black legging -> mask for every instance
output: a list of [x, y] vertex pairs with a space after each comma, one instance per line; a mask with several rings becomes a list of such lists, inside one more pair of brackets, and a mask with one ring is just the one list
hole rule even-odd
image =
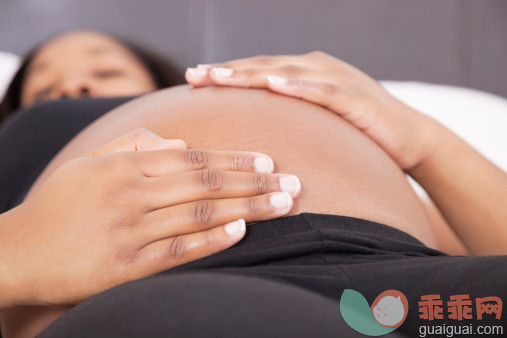
[[214, 273], [189, 273], [173, 276], [162, 276], [132, 283], [107, 291], [100, 297], [96, 297], [70, 310], [65, 316], [65, 320], [57, 322], [40, 336], [45, 337], [303, 337], [364, 337], [351, 329], [341, 319], [338, 303], [301, 288], [258, 278]]
[[[419, 319], [418, 303], [423, 295], [440, 294], [445, 309], [451, 295], [469, 294], [472, 302], [478, 297], [495, 296], [507, 301], [507, 256], [483, 257], [452, 257], [428, 248], [412, 237], [400, 231], [377, 223], [345, 217], [311, 214], [302, 214], [258, 223], [249, 227], [243, 241], [226, 251], [186, 264], [153, 277], [120, 286], [95, 296], [69, 310], [44, 332], [43, 337], [168, 337], [236, 337], [240, 336], [307, 337], [352, 337], [357, 336], [342, 320], [339, 309], [339, 300], [344, 289], [352, 289], [361, 293], [370, 304], [383, 290], [394, 289], [403, 292], [408, 299], [409, 309], [407, 319], [392, 336], [417, 337], [421, 325], [505, 325], [507, 316], [503, 314], [500, 321], [487, 314], [481, 322], [476, 320], [460, 322], [448, 318], [431, 322]], [[474, 319], [477, 312], [473, 303]]]

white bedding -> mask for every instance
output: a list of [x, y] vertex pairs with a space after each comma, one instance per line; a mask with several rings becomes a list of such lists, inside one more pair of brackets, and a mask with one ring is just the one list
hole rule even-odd
[[0, 100], [2, 99], [9, 84], [16, 71], [19, 66], [20, 62], [20, 58], [18, 56], [11, 53], [5, 52], [0, 51]]
[[507, 172], [507, 99], [481, 91], [460, 87], [411, 82], [382, 81], [382, 83], [391, 94], [413, 107], [437, 120], [456, 133], [498, 166]]
[[[507, 171], [507, 99], [488, 93], [460, 87], [414, 82], [381, 81], [387, 90], [396, 97], [422, 112], [436, 119], [460, 136], [503, 170]], [[0, 52], [0, 99], [2, 98], [8, 85], [20, 63], [19, 57], [10, 53]], [[424, 191], [415, 182], [411, 181], [414, 188], [421, 197], [425, 196]]]
[[[437, 120], [457, 134], [499, 167], [507, 172], [507, 99], [484, 92], [460, 87], [411, 82], [381, 81], [385, 88], [393, 95], [402, 101]], [[422, 199], [428, 199], [428, 196], [422, 187], [409, 177], [409, 181], [416, 192]]]

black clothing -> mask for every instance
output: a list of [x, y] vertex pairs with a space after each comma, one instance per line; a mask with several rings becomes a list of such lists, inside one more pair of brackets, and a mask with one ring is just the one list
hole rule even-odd
[[[257, 223], [248, 227], [246, 237], [234, 247], [148, 278], [119, 286], [97, 295], [71, 309], [45, 330], [41, 337], [115, 337], [119, 336], [140, 337], [342, 337], [362, 337], [346, 325], [340, 315], [339, 300], [344, 289], [352, 289], [361, 293], [371, 306], [374, 299], [385, 290], [394, 289], [402, 292], [408, 299], [409, 308], [406, 320], [397, 330], [387, 336], [418, 337], [421, 325], [503, 325], [507, 323], [505, 313], [499, 321], [486, 314], [481, 322], [476, 320], [475, 298], [494, 296], [507, 300], [507, 257], [453, 257], [427, 247], [411, 236], [399, 230], [377, 223], [349, 217], [306, 213]], [[474, 320], [461, 322], [447, 318], [447, 303], [452, 295], [469, 294], [472, 301]], [[419, 303], [422, 295], [439, 294], [443, 302], [445, 319], [432, 321], [419, 319]]]
[[89, 124], [107, 112], [119, 105], [130, 100], [132, 98], [115, 98], [111, 99], [85, 99], [50, 101], [41, 103], [16, 112], [0, 125], [0, 214], [14, 207], [21, 202], [31, 186], [45, 167], [51, 160], [72, 138]]

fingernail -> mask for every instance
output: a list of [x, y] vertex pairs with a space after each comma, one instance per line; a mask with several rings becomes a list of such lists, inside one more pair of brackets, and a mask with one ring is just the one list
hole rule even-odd
[[167, 139], [163, 141], [165, 141], [166, 145], [172, 148], [185, 148], [187, 147], [186, 142], [180, 139]]
[[232, 222], [229, 223], [225, 225], [225, 230], [227, 234], [231, 236], [236, 235], [240, 233], [243, 233], [245, 230], [246, 225], [244, 219], [239, 219], [239, 220]]
[[274, 164], [271, 158], [264, 156], [260, 157], [255, 158], [254, 163], [255, 171], [261, 173], [270, 173], [272, 172], [274, 168]]
[[279, 182], [280, 188], [283, 191], [288, 193], [292, 195], [296, 195], [301, 189], [301, 185], [299, 180], [296, 176], [292, 175], [288, 175], [290, 176], [285, 176], [281, 178], [280, 178]]
[[188, 71], [190, 75], [198, 77], [203, 77], [207, 75], [207, 69], [203, 68], [187, 68], [187, 72]]
[[268, 82], [273, 85], [283, 85], [287, 84], [288, 80], [282, 77], [269, 75], [267, 78]]
[[[217, 77], [230, 77], [232, 74], [234, 69], [217, 67], [218, 68], [213, 68], [212, 71]], [[204, 68], [199, 68], [202, 69]]]
[[208, 69], [214, 67], [210, 64], [199, 64], [198, 63], [197, 68], [201, 68]]
[[271, 197], [270, 198], [270, 202], [276, 209], [281, 210], [288, 208], [291, 204], [292, 203], [292, 199], [290, 195], [286, 192], [276, 192], [278, 193], [273, 193]]

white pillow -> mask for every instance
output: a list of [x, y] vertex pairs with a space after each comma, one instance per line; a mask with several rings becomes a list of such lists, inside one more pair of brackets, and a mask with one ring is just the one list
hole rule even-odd
[[[428, 115], [437, 120], [454, 132], [503, 170], [507, 172], [507, 99], [486, 92], [460, 87], [411, 82], [381, 81], [382, 85], [394, 96], [416, 109]], [[420, 197], [427, 197], [421, 187], [411, 180], [414, 188]]]
[[0, 101], [2, 100], [9, 85], [21, 62], [20, 58], [18, 56], [11, 53], [5, 52], [0, 51]]

